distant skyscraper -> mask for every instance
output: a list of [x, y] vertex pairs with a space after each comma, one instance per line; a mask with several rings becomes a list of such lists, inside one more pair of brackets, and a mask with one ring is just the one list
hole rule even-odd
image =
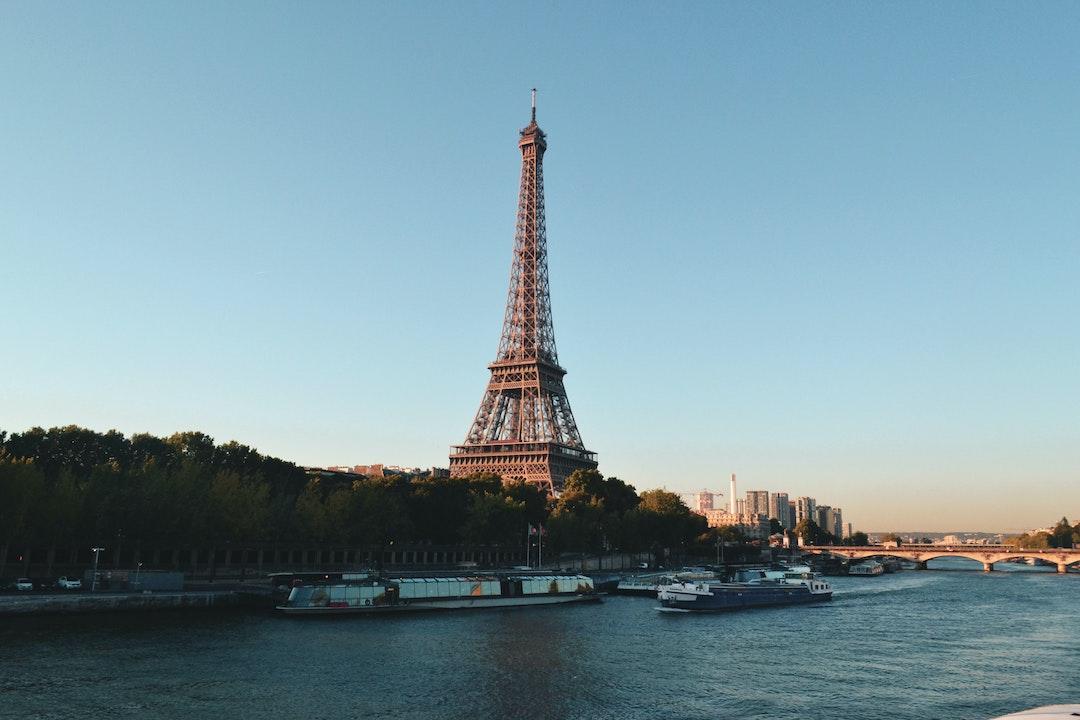
[[746, 514], [746, 503], [744, 499], [738, 499], [735, 501], [736, 505], [736, 514], [741, 515]]
[[819, 506], [818, 510], [818, 514], [821, 521], [820, 526], [823, 530], [835, 536], [838, 540], [843, 538], [843, 531], [842, 510], [839, 508], [834, 508], [827, 506]]
[[760, 490], [754, 490], [746, 492], [746, 512], [753, 513], [769, 516], [769, 495], [768, 491]]
[[787, 493], [779, 492], [770, 495], [769, 502], [769, 518], [775, 518], [785, 529], [793, 529], [794, 524], [789, 513], [789, 501]]
[[804, 496], [796, 499], [795, 503], [796, 515], [795, 520], [796, 524], [806, 520], [817, 523], [816, 506], [816, 499]]
[[782, 515], [778, 508], [781, 493], [771, 493], [769, 499], [769, 517], [772, 519], [776, 519], [783, 524], [781, 519]]
[[733, 514], [737, 512], [736, 487], [736, 475], [732, 472], [730, 480], [729, 503], [729, 512]]
[[814, 517], [814, 521], [824, 532], [831, 532], [831, 507], [827, 505], [817, 505], [813, 517]]

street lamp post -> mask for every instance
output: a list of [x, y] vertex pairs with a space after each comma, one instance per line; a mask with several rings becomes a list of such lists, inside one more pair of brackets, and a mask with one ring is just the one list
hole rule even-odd
[[139, 578], [141, 573], [141, 569], [144, 563], [139, 562], [137, 568], [135, 580], [135, 586], [137, 590], [140, 586], [139, 585]]
[[526, 529], [525, 537], [526, 559], [525, 565], [531, 568], [531, 561], [532, 527], [531, 523], [528, 523]]
[[92, 547], [91, 549], [94, 553], [94, 559], [91, 586], [91, 592], [96, 591], [97, 573], [98, 561], [100, 552], [105, 549], [102, 547]]

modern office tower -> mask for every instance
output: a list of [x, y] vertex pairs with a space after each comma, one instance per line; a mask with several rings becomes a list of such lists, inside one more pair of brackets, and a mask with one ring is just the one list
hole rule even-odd
[[822, 530], [833, 535], [838, 539], [842, 538], [843, 529], [842, 512], [840, 508], [835, 508], [825, 505], [819, 505], [816, 509], [817, 523]]
[[769, 503], [769, 517], [774, 518], [786, 529], [793, 529], [792, 515], [789, 511], [790, 504], [787, 493], [779, 492], [770, 494]]
[[750, 513], [761, 514], [769, 516], [769, 495], [768, 491], [760, 490], [754, 490], [746, 492], [746, 511]]
[[795, 504], [796, 514], [795, 519], [796, 525], [804, 520], [817, 522], [816, 515], [816, 500], [811, 497], [804, 496], [796, 499]]
[[743, 499], [737, 499], [735, 509], [737, 514], [741, 515], [746, 514], [746, 501]]
[[831, 507], [827, 505], [817, 505], [816, 510], [813, 516], [815, 522], [822, 531], [830, 532], [831, 522]]
[[853, 528], [852, 523], [848, 522], [845, 526], [846, 531], [845, 538], [850, 538], [853, 534]]
[[791, 523], [793, 529], [797, 523], [796, 518], [796, 505], [795, 501], [789, 500], [788, 505], [788, 518]]
[[843, 529], [842, 516], [842, 512], [840, 508], [833, 508], [829, 506], [818, 506], [818, 515], [820, 519], [819, 525], [821, 529], [833, 535], [839, 540], [842, 536]]
[[506, 481], [523, 480], [557, 495], [566, 479], [575, 470], [597, 468], [596, 456], [583, 443], [571, 411], [563, 381], [566, 371], [559, 365], [554, 336], [549, 289], [543, 170], [543, 159], [547, 146], [546, 136], [537, 123], [534, 90], [531, 123], [521, 131], [518, 144], [522, 157], [520, 189], [513, 257], [503, 329], [496, 360], [488, 366], [492, 373], [478, 411], [462, 445], [453, 446], [449, 460], [451, 477], [464, 477], [478, 473], [494, 473]]

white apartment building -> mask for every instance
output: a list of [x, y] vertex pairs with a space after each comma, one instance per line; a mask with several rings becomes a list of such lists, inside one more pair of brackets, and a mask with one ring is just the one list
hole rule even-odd
[[703, 513], [710, 527], [725, 527], [734, 526], [746, 535], [750, 540], [768, 540], [770, 524], [767, 515], [754, 513], [731, 513], [724, 510], [716, 509]]

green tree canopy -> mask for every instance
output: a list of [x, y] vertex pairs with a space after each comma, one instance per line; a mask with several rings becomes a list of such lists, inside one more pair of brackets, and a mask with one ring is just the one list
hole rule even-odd
[[814, 522], [807, 518], [803, 518], [796, 526], [794, 530], [796, 536], [802, 540], [804, 544], [815, 545], [829, 545], [838, 544], [838, 539], [832, 534], [822, 529]]
[[1060, 521], [1055, 525], [1050, 535], [1050, 542], [1052, 547], [1063, 548], [1071, 548], [1073, 544], [1073, 529], [1066, 517], [1062, 517]]
[[845, 544], [853, 546], [864, 546], [869, 545], [869, 539], [867, 534], [861, 531], [857, 531], [845, 540]]

